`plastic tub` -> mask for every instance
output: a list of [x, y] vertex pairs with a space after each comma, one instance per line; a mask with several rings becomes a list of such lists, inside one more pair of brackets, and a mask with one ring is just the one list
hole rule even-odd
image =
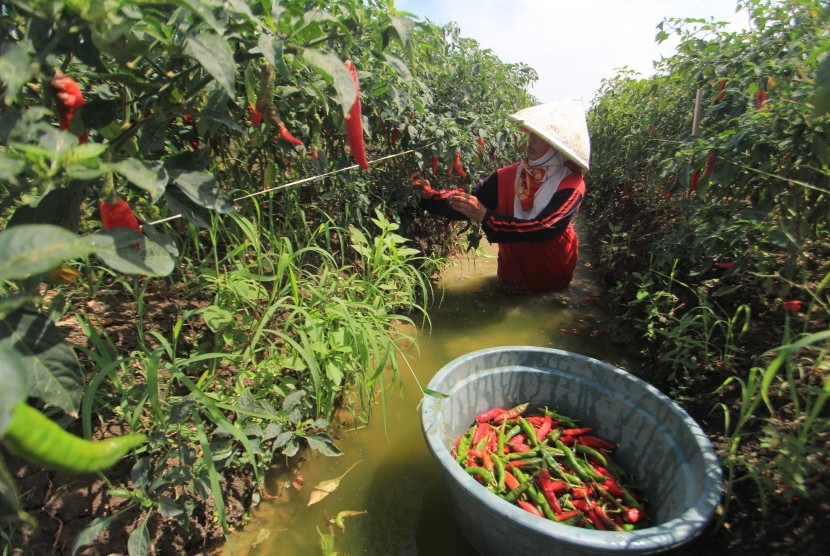
[[[595, 359], [555, 349], [509, 345], [472, 352], [445, 365], [430, 381], [427, 388], [449, 397], [426, 396], [421, 409], [422, 427], [429, 449], [442, 468], [451, 513], [464, 536], [481, 554], [650, 554], [677, 548], [702, 532], [712, 518], [721, 496], [722, 472], [713, 447], [697, 423], [673, 401], [652, 386], [621, 369]], [[593, 427], [596, 434], [619, 444], [614, 460], [635, 477], [635, 482], [645, 490], [651, 526], [630, 532], [596, 531], [557, 523], [532, 515], [494, 495], [480, 485], [451, 457], [450, 447], [467, 430], [478, 413], [496, 406], [508, 407], [525, 401], [558, 409], [562, 413]]]

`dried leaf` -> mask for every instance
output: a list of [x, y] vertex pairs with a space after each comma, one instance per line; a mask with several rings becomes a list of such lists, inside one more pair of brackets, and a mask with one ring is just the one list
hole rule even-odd
[[347, 469], [343, 474], [338, 477], [318, 483], [313, 489], [307, 507], [318, 502], [336, 490], [339, 486], [341, 480], [350, 470], [360, 462], [360, 459]]

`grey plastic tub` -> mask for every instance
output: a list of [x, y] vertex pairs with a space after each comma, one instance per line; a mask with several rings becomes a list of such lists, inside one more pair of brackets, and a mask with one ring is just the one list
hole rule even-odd
[[[650, 554], [677, 548], [702, 532], [712, 518], [721, 496], [722, 471], [711, 443], [696, 422], [674, 402], [651, 385], [618, 368], [598, 360], [559, 350], [538, 347], [506, 346], [472, 352], [445, 365], [428, 384], [428, 389], [448, 395], [447, 399], [427, 395], [420, 410], [426, 443], [443, 470], [450, 510], [461, 532], [482, 555], [535, 554]], [[455, 440], [467, 430], [477, 414], [494, 406], [507, 407], [526, 401], [557, 408], [562, 413], [594, 428], [596, 434], [619, 444], [614, 459], [634, 476], [635, 483], [644, 488], [648, 500], [646, 508], [653, 526], [630, 532], [598, 531], [560, 524], [532, 515], [489, 492], [475, 480], [452, 458], [450, 450]]]

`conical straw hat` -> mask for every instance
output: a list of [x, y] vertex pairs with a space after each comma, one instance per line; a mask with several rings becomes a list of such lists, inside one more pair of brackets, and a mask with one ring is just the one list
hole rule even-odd
[[583, 103], [581, 98], [576, 97], [560, 100], [523, 109], [508, 117], [508, 120], [537, 135], [579, 166], [585, 171], [589, 170], [590, 152], [590, 142]]

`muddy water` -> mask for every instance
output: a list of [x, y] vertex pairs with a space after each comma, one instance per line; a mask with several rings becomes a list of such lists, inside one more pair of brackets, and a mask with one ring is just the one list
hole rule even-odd
[[[531, 345], [551, 347], [584, 354], [628, 369], [633, 363], [608, 341], [604, 328], [612, 317], [602, 314], [594, 298], [604, 295], [590, 264], [591, 254], [584, 249], [576, 278], [567, 292], [523, 297], [508, 296], [497, 291], [495, 284], [495, 248], [487, 247], [487, 254], [463, 258], [445, 271], [443, 295], [429, 313], [433, 325], [418, 336], [419, 353], [410, 355], [411, 373], [404, 369], [401, 383], [386, 389], [386, 404], [377, 406], [369, 426], [345, 426], [338, 431], [336, 442], [345, 455], [335, 458], [310, 454], [298, 471], [303, 483], [299, 490], [293, 485], [294, 477], [272, 475], [267, 482], [267, 492], [280, 495], [252, 511], [252, 521], [241, 531], [232, 536], [232, 554], [298, 556], [322, 554], [320, 533], [333, 532], [335, 552], [342, 555], [444, 555], [462, 556], [477, 554], [456, 529], [445, 505], [439, 469], [427, 449], [421, 432], [419, 414], [420, 390], [441, 367], [454, 358], [474, 350], [503, 345]], [[345, 472], [333, 492], [315, 504], [307, 506], [315, 485], [338, 478]], [[326, 522], [342, 511], [367, 512], [343, 519], [344, 529]]]

